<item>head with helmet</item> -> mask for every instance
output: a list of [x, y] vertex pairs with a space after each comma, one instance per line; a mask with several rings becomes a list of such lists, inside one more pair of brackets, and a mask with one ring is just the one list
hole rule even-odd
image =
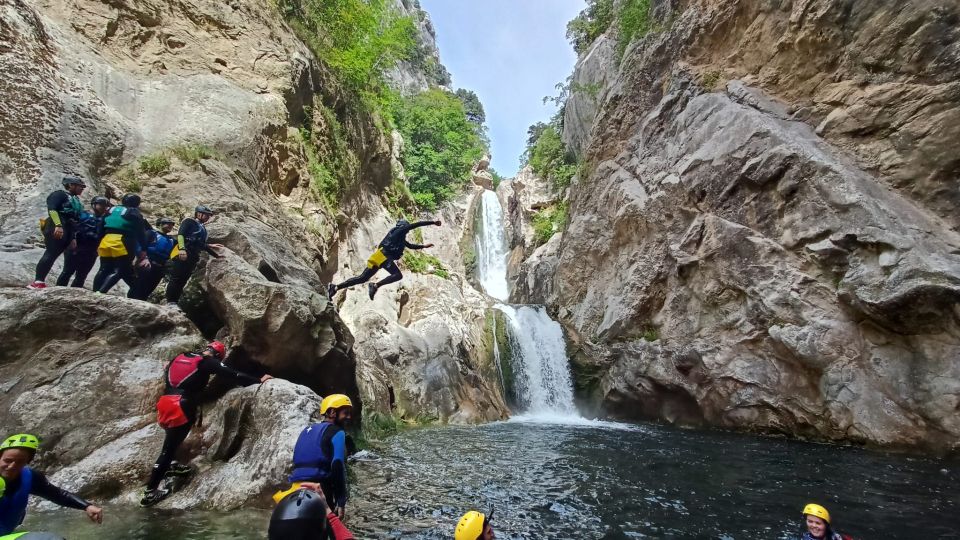
[[202, 352], [201, 354], [205, 356], [211, 356], [221, 361], [225, 358], [226, 352], [226, 347], [221, 341], [214, 340], [209, 343]]
[[95, 196], [91, 201], [91, 206], [97, 216], [101, 216], [105, 215], [111, 206], [110, 200], [103, 196]]
[[156, 224], [157, 228], [161, 230], [163, 234], [169, 234], [172, 230], [175, 225], [175, 221], [168, 217], [162, 217], [156, 220]]
[[22, 433], [9, 436], [0, 443], [0, 476], [6, 481], [10, 481], [15, 480], [19, 477], [22, 470], [33, 458], [39, 447], [39, 439], [35, 435]]
[[803, 509], [803, 514], [805, 518], [805, 524], [810, 535], [817, 539], [831, 538], [833, 534], [830, 524], [831, 519], [829, 513], [825, 507], [812, 503], [808, 503]]
[[73, 195], [80, 195], [85, 188], [86, 185], [83, 179], [77, 176], [71, 175], [65, 175], [62, 179], [62, 185], [64, 189]]
[[125, 194], [121, 200], [122, 206], [130, 208], [139, 208], [141, 204], [142, 200], [139, 194]]
[[352, 402], [349, 397], [343, 394], [332, 394], [327, 396], [321, 401], [320, 412], [324, 419], [342, 427], [352, 420]]
[[328, 524], [327, 520], [328, 506], [320, 494], [304, 488], [291, 492], [280, 501], [271, 516], [268, 533], [268, 540], [326, 540], [328, 532]]
[[203, 205], [201, 204], [196, 207], [194, 217], [202, 223], [208, 222], [215, 213], [209, 206]]
[[411, 224], [408, 220], [401, 218], [402, 219], [398, 219], [395, 225], [395, 227], [405, 227]]
[[491, 540], [496, 538], [490, 522], [492, 518], [492, 511], [489, 517], [480, 512], [471, 510], [462, 516], [457, 525], [455, 531], [455, 540]]

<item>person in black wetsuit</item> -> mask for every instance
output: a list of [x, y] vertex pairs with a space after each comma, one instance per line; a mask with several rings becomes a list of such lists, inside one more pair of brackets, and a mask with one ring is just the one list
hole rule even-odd
[[100, 268], [94, 279], [93, 287], [96, 292], [106, 293], [122, 279], [131, 288], [134, 284], [134, 261], [146, 261], [147, 232], [147, 223], [139, 209], [141, 202], [140, 196], [135, 194], [127, 194], [122, 199], [120, 206], [114, 206], [104, 219], [104, 235], [98, 247], [100, 258]]
[[97, 260], [98, 254], [98, 245], [104, 234], [104, 218], [110, 207], [109, 200], [101, 196], [92, 198], [91, 206], [95, 213], [82, 212], [76, 230], [76, 250], [67, 250], [68, 255], [72, 252], [72, 256], [65, 256], [63, 269], [55, 283], [59, 286], [67, 286], [73, 276], [72, 287], [82, 288], [87, 276]]
[[179, 251], [177, 258], [173, 261], [170, 271], [165, 296], [168, 305], [177, 305], [184, 289], [200, 258], [200, 253], [204, 251], [217, 259], [223, 256], [214, 251], [223, 247], [219, 244], [208, 244], [208, 234], [205, 225], [214, 214], [213, 210], [204, 205], [198, 205], [195, 210], [195, 214], [193, 218], [184, 219], [180, 226], [177, 236], [177, 247]]
[[36, 267], [35, 280], [28, 288], [35, 289], [41, 289], [46, 287], [45, 280], [57, 258], [66, 252], [65, 265], [72, 256], [72, 250], [76, 248], [75, 236], [77, 223], [83, 210], [83, 206], [79, 198], [86, 186], [82, 179], [72, 176], [65, 176], [62, 180], [63, 189], [51, 193], [46, 200], [48, 216], [43, 222], [42, 228], [45, 250]]
[[375, 252], [368, 258], [367, 267], [360, 275], [349, 279], [339, 284], [328, 284], [328, 297], [332, 299], [336, 292], [368, 281], [381, 269], [386, 270], [391, 274], [377, 283], [368, 283], [368, 293], [371, 301], [380, 287], [402, 280], [403, 275], [395, 262], [402, 257], [405, 248], [418, 250], [433, 247], [433, 243], [424, 245], [411, 243], [406, 240], [406, 234], [417, 228], [429, 225], [441, 226], [441, 221], [421, 221], [410, 224], [406, 219], [400, 219], [379, 244]]
[[177, 241], [170, 234], [175, 223], [171, 218], [161, 218], [155, 223], [160, 230], [148, 229], [149, 244], [147, 248], [147, 262], [150, 266], [144, 266], [139, 269], [135, 284], [128, 293], [128, 298], [146, 300], [159, 284], [163, 277]]
[[101, 524], [103, 516], [102, 509], [72, 493], [52, 485], [42, 473], [28, 466], [39, 447], [39, 441], [36, 436], [28, 434], [19, 434], [8, 437], [0, 445], [0, 484], [3, 488], [0, 498], [0, 535], [10, 534], [21, 524], [24, 519], [30, 495], [38, 496], [61, 506], [83, 510], [92, 521]]
[[156, 504], [170, 493], [159, 486], [165, 475], [187, 475], [192, 471], [189, 467], [174, 462], [176, 451], [187, 436], [196, 419], [199, 402], [212, 374], [229, 377], [244, 385], [263, 383], [274, 377], [267, 375], [258, 378], [237, 371], [221, 363], [226, 353], [225, 344], [214, 340], [200, 353], [185, 353], [178, 356], [167, 365], [165, 371], [165, 392], [157, 403], [158, 422], [166, 432], [160, 455], [153, 467], [140, 503], [144, 507]]

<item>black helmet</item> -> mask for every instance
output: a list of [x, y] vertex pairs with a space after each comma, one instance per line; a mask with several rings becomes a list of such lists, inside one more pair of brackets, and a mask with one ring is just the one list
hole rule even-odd
[[156, 224], [157, 228], [167, 224], [172, 225], [176, 224], [174, 223], [176, 222], [172, 219], [167, 217], [162, 217], [158, 219], [157, 218]]
[[62, 186], [67, 187], [74, 184], [86, 187], [85, 183], [80, 177], [69, 175], [67, 175], [62, 178]]
[[395, 226], [398, 227], [404, 227], [409, 225], [409, 221], [405, 220], [407, 219], [398, 219]]
[[111, 206], [110, 200], [103, 196], [95, 196], [91, 201], [91, 205], [94, 205], [101, 204], [108, 207]]
[[212, 209], [205, 205], [198, 205], [195, 209], [195, 213], [199, 213], [203, 214], [212, 215], [215, 213]]
[[327, 505], [322, 496], [312, 491], [305, 489], [300, 489], [284, 497], [273, 511], [270, 521], [268, 535], [269, 540], [321, 540], [327, 538]]
[[138, 208], [141, 203], [141, 197], [136, 194], [126, 194], [122, 199], [121, 204], [126, 207], [134, 208]]

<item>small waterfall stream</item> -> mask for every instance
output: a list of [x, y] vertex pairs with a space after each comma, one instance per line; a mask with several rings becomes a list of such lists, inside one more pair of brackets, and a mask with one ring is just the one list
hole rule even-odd
[[502, 207], [495, 192], [486, 189], [482, 194], [481, 205], [481, 228], [475, 236], [478, 278], [485, 292], [492, 297], [505, 302], [510, 294], [506, 277], [508, 253], [504, 236]]

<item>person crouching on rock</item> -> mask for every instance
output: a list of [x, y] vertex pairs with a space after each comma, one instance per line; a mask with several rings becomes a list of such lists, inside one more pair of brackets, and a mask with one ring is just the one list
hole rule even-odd
[[492, 540], [496, 537], [490, 522], [492, 518], [492, 511], [489, 517], [477, 511], [469, 511], [461, 517], [455, 530], [455, 540]]
[[62, 180], [63, 189], [50, 193], [46, 200], [48, 217], [41, 220], [41, 230], [43, 235], [45, 249], [36, 267], [35, 281], [26, 287], [33, 289], [41, 289], [46, 287], [45, 280], [57, 258], [65, 253], [65, 263], [72, 255], [72, 250], [76, 248], [75, 235], [75, 229], [83, 208], [82, 204], [79, 198], [86, 186], [85, 182], [80, 178], [72, 176], [64, 176]]
[[103, 513], [102, 509], [76, 495], [51, 484], [44, 475], [28, 466], [39, 449], [39, 441], [36, 436], [28, 434], [17, 434], [9, 437], [0, 444], [0, 499], [0, 535], [10, 534], [21, 524], [25, 516], [30, 495], [35, 495], [61, 506], [85, 511], [90, 520], [96, 523], [102, 523]]
[[147, 254], [146, 264], [139, 271], [134, 285], [128, 293], [128, 298], [147, 300], [163, 278], [166, 271], [167, 264], [173, 255], [176, 241], [170, 234], [175, 223], [172, 219], [163, 217], [157, 220], [156, 224], [160, 231], [149, 229], [147, 235], [150, 242], [146, 248]]
[[264, 383], [274, 377], [267, 375], [258, 378], [237, 371], [221, 363], [226, 354], [225, 344], [214, 340], [200, 353], [184, 353], [177, 356], [165, 367], [165, 392], [157, 403], [158, 423], [166, 432], [160, 455], [154, 465], [140, 502], [141, 507], [151, 506], [164, 499], [171, 492], [159, 486], [165, 476], [186, 476], [193, 470], [189, 467], [175, 462], [174, 458], [179, 447], [187, 436], [196, 419], [199, 401], [213, 374], [229, 377], [244, 385]]
[[406, 234], [417, 228], [429, 225], [441, 226], [441, 221], [421, 221], [410, 224], [407, 220], [401, 219], [388, 232], [374, 253], [368, 258], [367, 267], [360, 275], [349, 279], [339, 284], [328, 284], [328, 297], [332, 299], [336, 292], [368, 281], [381, 269], [387, 270], [390, 275], [376, 283], [368, 283], [368, 293], [371, 301], [380, 287], [402, 280], [403, 276], [395, 261], [401, 259], [405, 248], [418, 250], [433, 247], [433, 243], [424, 245], [409, 243], [406, 239]]
[[200, 205], [195, 208], [194, 217], [184, 219], [179, 228], [177, 236], [177, 256], [174, 260], [169, 274], [165, 297], [168, 306], [176, 306], [188, 281], [199, 261], [201, 252], [206, 252], [217, 259], [223, 256], [214, 251], [224, 247], [219, 244], [208, 244], [208, 234], [205, 225], [214, 215], [213, 210], [204, 205]]
[[811, 503], [806, 505], [803, 510], [807, 531], [802, 535], [802, 540], [853, 540], [850, 536], [837, 533], [833, 531], [830, 524], [831, 518], [827, 509], [820, 505]]
[[122, 198], [121, 205], [112, 207], [104, 219], [104, 236], [99, 245], [100, 267], [94, 279], [93, 287], [96, 292], [106, 293], [122, 279], [131, 288], [134, 284], [134, 262], [146, 260], [145, 248], [148, 244], [146, 232], [148, 228], [147, 223], [140, 211], [141, 197], [135, 194], [127, 194]]
[[320, 485], [316, 483], [295, 483], [288, 491], [278, 492], [273, 499], [278, 503], [271, 516], [268, 534], [268, 540], [327, 540], [332, 532], [333, 540], [352, 540], [354, 537], [325, 502], [325, 496]]
[[326, 498], [327, 504], [342, 521], [345, 515], [345, 507], [348, 498], [346, 468], [346, 434], [344, 429], [352, 419], [352, 402], [348, 396], [341, 394], [333, 394], [324, 398], [321, 403], [320, 411], [324, 421], [306, 427], [299, 436], [294, 449], [293, 459], [294, 469], [289, 478], [291, 482], [312, 482], [319, 483]]

